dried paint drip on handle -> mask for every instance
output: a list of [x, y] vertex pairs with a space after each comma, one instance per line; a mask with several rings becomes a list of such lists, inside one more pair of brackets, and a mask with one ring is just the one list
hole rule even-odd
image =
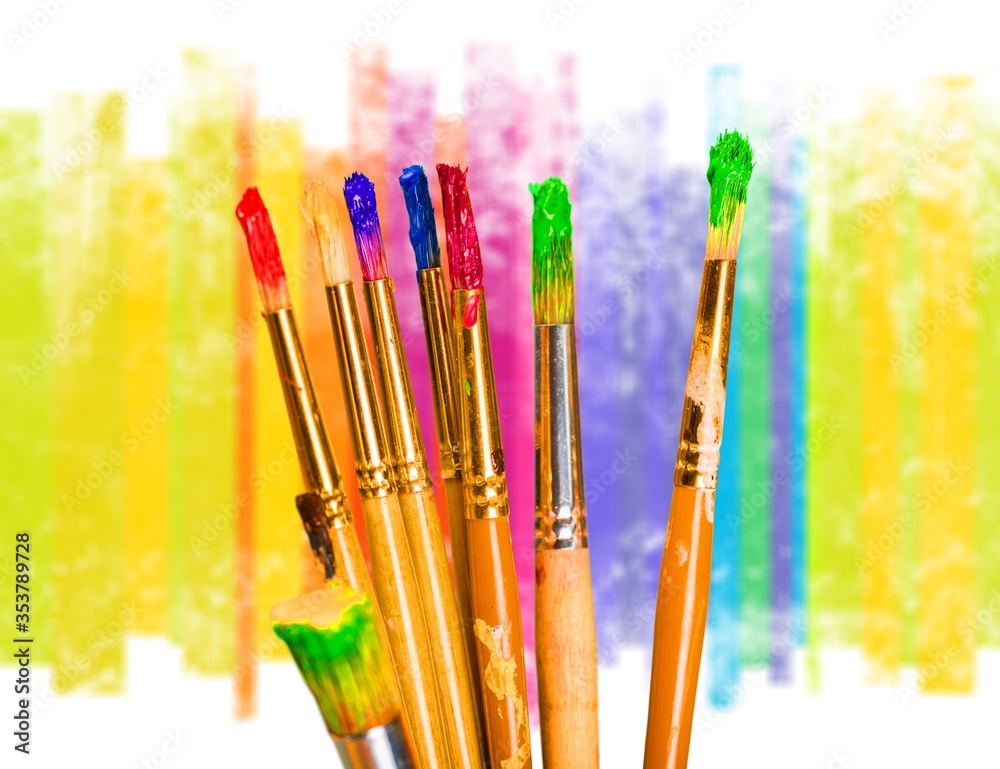
[[[518, 733], [527, 732], [527, 705], [518, 694], [517, 681], [517, 666], [511, 646], [510, 627], [506, 625], [492, 626], [481, 618], [476, 618], [474, 625], [474, 632], [477, 639], [489, 652], [489, 660], [483, 672], [483, 680], [499, 702], [509, 699], [514, 702], [516, 717], [516, 729]], [[530, 755], [530, 742], [525, 734], [525, 739], [508, 759], [501, 761], [500, 769], [520, 769], [527, 761]]]
[[686, 388], [686, 396], [702, 414], [696, 430], [696, 438], [699, 449], [699, 467], [701, 471], [715, 472], [719, 465], [726, 392], [725, 380], [723, 370], [718, 360], [714, 359], [709, 344], [699, 343], [693, 348]]

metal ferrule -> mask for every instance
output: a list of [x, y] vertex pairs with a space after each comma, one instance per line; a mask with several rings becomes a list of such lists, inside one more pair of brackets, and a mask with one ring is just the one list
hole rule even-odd
[[735, 259], [706, 259], [695, 325], [674, 480], [676, 486], [713, 489], [717, 486], [725, 402], [726, 381], [735, 285], [736, 263]]
[[337, 527], [350, 524], [352, 519], [339, 470], [308, 369], [291, 307], [263, 314], [269, 333], [305, 488], [322, 497], [329, 525]]
[[397, 493], [421, 492], [432, 485], [422, 434], [393, 296], [394, 284], [390, 278], [364, 282], [364, 293], [373, 335], [377, 366], [384, 396], [387, 421], [388, 452]]
[[535, 489], [535, 549], [540, 550], [587, 547], [585, 500], [583, 489], [582, 458], [574, 326], [569, 324], [535, 326]]
[[[488, 328], [485, 297], [481, 289], [457, 289], [452, 292], [453, 320], [456, 366], [456, 386], [459, 396], [460, 443], [462, 448], [462, 469], [466, 499], [465, 514], [468, 519], [491, 519], [509, 515], [509, 504], [505, 475], [505, 464], [501, 438]], [[480, 294], [477, 321], [469, 328], [463, 323], [463, 313], [470, 296]]]
[[344, 765], [350, 769], [415, 769], [416, 765], [411, 745], [399, 719], [384, 726], [376, 727], [362, 734], [343, 738], [335, 737], [339, 755]]
[[452, 339], [450, 333], [450, 317], [441, 268], [427, 268], [416, 273], [423, 318], [434, 399], [437, 434], [440, 451], [441, 477], [445, 479], [461, 477], [461, 454], [453, 373], [454, 364]]
[[364, 499], [388, 496], [394, 492], [391, 472], [387, 460], [386, 442], [374, 383], [352, 281], [327, 287], [327, 297], [336, 344], [341, 381], [348, 415], [360, 495]]

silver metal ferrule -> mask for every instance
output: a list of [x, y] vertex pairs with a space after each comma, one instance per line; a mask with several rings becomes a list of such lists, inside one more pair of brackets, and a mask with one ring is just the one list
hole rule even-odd
[[536, 483], [535, 550], [587, 547], [587, 538], [577, 379], [575, 333], [573, 324], [535, 326], [535, 454]]
[[363, 734], [342, 738], [336, 738], [338, 752], [345, 766], [351, 769], [415, 769], [416, 764], [410, 742], [398, 719], [384, 726], [376, 727]]

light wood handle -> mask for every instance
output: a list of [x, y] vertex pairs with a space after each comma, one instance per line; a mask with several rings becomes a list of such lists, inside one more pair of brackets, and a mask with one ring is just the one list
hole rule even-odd
[[586, 547], [566, 550], [538, 550], [535, 555], [535, 592], [536, 639], [543, 762], [545, 769], [596, 769], [599, 765], [598, 734], [597, 647], [589, 553]]
[[695, 697], [706, 622], [709, 593], [715, 490], [675, 487], [671, 504], [657, 598], [644, 769], [686, 769]]
[[359, 540], [353, 524], [336, 527], [330, 530], [331, 545], [334, 557], [334, 579], [349, 586], [354, 590], [374, 597], [373, 586], [363, 554], [360, 547]]
[[398, 498], [394, 495], [363, 499], [362, 506], [368, 536], [374, 586], [399, 684], [406, 718], [413, 738], [418, 764], [421, 769], [448, 769], [450, 765], [444, 727], [435, 686], [434, 666], [412, 558], [408, 543]]
[[428, 488], [420, 492], [399, 494], [399, 501], [411, 553], [435, 668], [436, 687], [442, 712], [453, 769], [482, 769], [482, 758], [470, 671], [456, 596], [452, 582], [433, 490]]
[[467, 657], [470, 667], [474, 706], [476, 712], [481, 744], [485, 746], [486, 730], [482, 706], [477, 646], [474, 631], [470, 595], [469, 576], [468, 544], [464, 509], [465, 503], [463, 482], [460, 477], [444, 479], [446, 503], [449, 521], [452, 562], [460, 616]]
[[470, 567], [470, 594], [477, 645], [477, 656], [481, 679], [481, 689], [489, 755], [488, 766], [507, 769], [531, 769], [530, 733], [521, 616], [509, 518], [466, 520]]

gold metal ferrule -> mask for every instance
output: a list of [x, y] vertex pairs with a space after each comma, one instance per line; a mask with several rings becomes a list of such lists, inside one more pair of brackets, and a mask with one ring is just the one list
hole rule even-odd
[[[453, 337], [455, 341], [456, 373], [456, 386], [459, 396], [460, 441], [462, 449], [462, 469], [466, 499], [466, 517], [470, 519], [491, 519], [509, 515], [509, 504], [505, 475], [505, 463], [501, 437], [488, 328], [485, 297], [481, 289], [457, 289], [452, 292], [453, 317]], [[464, 308], [473, 296], [479, 302], [476, 322], [467, 328], [463, 321]]]
[[386, 442], [372, 373], [357, 305], [353, 282], [348, 282], [326, 287], [328, 303], [336, 344], [341, 380], [349, 421], [360, 495], [363, 499], [389, 496], [395, 491], [387, 459]]
[[535, 350], [535, 549], [542, 550], [587, 547], [587, 537], [582, 465], [581, 439], [574, 326], [570, 324], [536, 325], [534, 338]]
[[419, 492], [429, 488], [432, 484], [418, 415], [393, 296], [394, 286], [391, 278], [364, 282], [364, 295], [369, 314], [376, 356], [376, 364], [384, 396], [387, 421], [388, 452], [397, 493]]
[[441, 268], [429, 268], [417, 272], [417, 279], [425, 332], [432, 386], [434, 397], [437, 434], [440, 451], [441, 475], [443, 479], [461, 477], [461, 452], [459, 438], [459, 428], [456, 410], [457, 403], [454, 382], [454, 370], [453, 342], [450, 332], [451, 323]]
[[726, 391], [726, 381], [735, 287], [736, 259], [706, 259], [704, 268], [693, 339], [674, 480], [675, 486], [714, 489], [717, 485]]
[[292, 308], [288, 307], [263, 315], [269, 333], [305, 488], [322, 499], [328, 523], [334, 527], [349, 525], [352, 519], [342, 481], [342, 477], [331, 445], [304, 355]]

